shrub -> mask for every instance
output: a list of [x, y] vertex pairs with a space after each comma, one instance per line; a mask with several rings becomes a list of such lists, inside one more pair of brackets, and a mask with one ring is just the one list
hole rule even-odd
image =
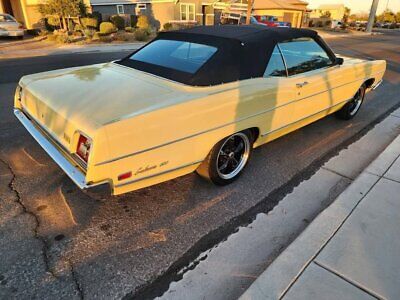
[[134, 32], [134, 36], [137, 41], [147, 41], [150, 35], [149, 31], [147, 29], [139, 28]]
[[103, 42], [108, 43], [112, 42], [112, 38], [111, 35], [100, 35], [99, 38], [100, 41]]
[[47, 40], [52, 42], [55, 41], [56, 41], [57, 37], [58, 36], [54, 34], [50, 34], [47, 36]]
[[130, 18], [130, 24], [132, 28], [135, 28], [137, 25], [138, 20], [138, 16], [136, 15], [131, 15]]
[[121, 32], [119, 32], [113, 36], [114, 40], [119, 41], [128, 41], [130, 40], [132, 35], [131, 35], [127, 33]]
[[91, 29], [84, 29], [83, 32], [86, 37], [91, 38], [92, 38], [95, 33], [95, 30]]
[[145, 15], [140, 15], [138, 18], [136, 26], [141, 29], [148, 29], [150, 26], [149, 20], [147, 16]]
[[99, 32], [95, 32], [92, 37], [92, 41], [99, 41], [100, 40], [100, 36]]
[[69, 36], [65, 34], [60, 34], [56, 35], [56, 42], [59, 43], [63, 44], [68, 43], [72, 42], [71, 41]]
[[318, 27], [323, 27], [323, 22], [322, 21], [318, 21], [316, 25]]
[[86, 17], [88, 18], [81, 18], [80, 21], [84, 29], [85, 29], [89, 28], [94, 29], [98, 27], [98, 22], [97, 18], [92, 18]]
[[123, 30], [125, 27], [125, 19], [122, 17], [118, 15], [115, 15], [111, 17], [110, 20], [118, 29], [119, 30]]
[[166, 31], [168, 31], [173, 30], [173, 24], [171, 23], [165, 23], [163, 26], [163, 30]]
[[125, 27], [125, 31], [128, 32], [132, 32], [135, 30], [131, 27]]
[[76, 24], [74, 28], [75, 33], [76, 32], [80, 31], [79, 32], [83, 31], [83, 29], [82, 25], [78, 24]]
[[116, 32], [116, 28], [113, 23], [109, 22], [102, 22], [100, 25], [100, 32], [103, 34], [109, 34], [115, 32]]
[[103, 20], [102, 18], [102, 14], [96, 11], [92, 12], [92, 13], [87, 15], [87, 17], [97, 19], [97, 25], [98, 27], [100, 23], [101, 24]]
[[57, 16], [48, 16], [46, 20], [46, 23], [51, 26], [55, 27], [59, 27], [60, 25], [60, 18]]

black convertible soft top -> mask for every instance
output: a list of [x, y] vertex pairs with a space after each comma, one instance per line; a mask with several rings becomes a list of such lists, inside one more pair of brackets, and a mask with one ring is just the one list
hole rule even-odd
[[222, 26], [200, 26], [182, 30], [165, 32], [160, 32], [155, 40], [162, 39], [185, 41], [213, 46], [219, 49], [196, 73], [192, 74], [130, 59], [131, 55], [117, 63], [119, 63], [149, 73], [186, 84], [196, 86], [205, 86], [214, 85], [263, 76], [266, 66], [277, 43], [297, 38], [306, 37], [312, 38], [317, 42], [326, 50], [333, 61], [335, 57], [334, 53], [318, 35], [316, 31], [305, 29], [283, 28], [275, 28], [259, 25], [245, 25], [241, 26], [233, 25], [226, 25]]

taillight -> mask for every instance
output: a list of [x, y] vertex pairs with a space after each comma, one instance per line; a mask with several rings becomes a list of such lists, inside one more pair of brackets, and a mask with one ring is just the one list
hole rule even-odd
[[91, 146], [91, 141], [86, 137], [82, 135], [80, 135], [78, 142], [76, 153], [81, 159], [87, 163], [90, 152]]
[[19, 28], [20, 29], [24, 29], [23, 25], [19, 25], [18, 29]]

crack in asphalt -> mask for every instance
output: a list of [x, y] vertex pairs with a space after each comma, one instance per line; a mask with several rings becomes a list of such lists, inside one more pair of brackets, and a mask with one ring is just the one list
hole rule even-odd
[[58, 277], [53, 270], [51, 270], [48, 256], [47, 251], [48, 253], [49, 246], [47, 242], [44, 238], [40, 236], [38, 231], [40, 226], [40, 221], [38, 216], [33, 212], [27, 209], [22, 200], [21, 194], [20, 193], [15, 186], [16, 175], [9, 163], [4, 160], [0, 158], [0, 162], [2, 162], [8, 169], [11, 173], [12, 177], [8, 185], [9, 189], [14, 193], [16, 197], [16, 201], [20, 206], [25, 214], [27, 214], [33, 217], [35, 221], [35, 226], [33, 230], [34, 238], [38, 240], [42, 243], [42, 255], [45, 266], [46, 271], [50, 274], [56, 279], [58, 279]]
[[82, 300], [84, 299], [84, 293], [82, 285], [79, 282], [78, 277], [77, 279], [77, 274], [75, 271], [73, 264], [71, 260], [68, 261], [70, 268], [70, 270], [73, 282], [74, 282], [75, 287], [78, 292], [79, 298]]
[[[33, 230], [34, 238], [38, 240], [42, 243], [42, 255], [45, 266], [46, 272], [50, 274], [54, 279], [59, 280], [59, 276], [51, 269], [48, 254], [49, 249], [49, 245], [45, 239], [40, 235], [38, 231], [40, 226], [40, 220], [38, 216], [33, 212], [27, 209], [25, 205], [22, 200], [22, 196], [16, 187], [15, 188], [16, 175], [10, 164], [5, 161], [4, 159], [0, 158], [0, 162], [4, 164], [12, 175], [12, 177], [8, 185], [9, 189], [14, 193], [16, 197], [16, 201], [23, 211], [22, 213], [28, 214], [34, 218], [35, 226]], [[77, 275], [73, 266], [72, 262], [69, 260], [70, 271], [72, 280], [76, 290], [77, 290], [79, 298], [82, 300], [84, 299], [84, 295], [82, 286], [77, 279]]]

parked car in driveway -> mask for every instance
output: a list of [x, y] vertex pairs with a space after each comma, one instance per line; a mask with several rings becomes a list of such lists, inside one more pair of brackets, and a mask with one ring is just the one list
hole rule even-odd
[[255, 19], [260, 23], [267, 25], [269, 27], [291, 27], [291, 23], [290, 22], [278, 21], [278, 18], [274, 16], [262, 15], [254, 15]]
[[[237, 13], [222, 13], [220, 19], [220, 25], [246, 25], [247, 16], [245, 14]], [[250, 24], [254, 25], [258, 25], [265, 26], [265, 24], [258, 22], [256, 18], [254, 16], [250, 16]]]
[[24, 29], [22, 25], [23, 24], [18, 23], [14, 17], [8, 14], [0, 14], [0, 37], [3, 36], [8, 36], [12, 37], [23, 38], [24, 34]]
[[202, 26], [178, 31], [162, 32], [152, 41], [137, 51], [118, 61], [51, 71], [22, 77], [16, 90], [14, 114], [41, 146], [80, 188], [85, 189], [101, 184], [109, 184], [113, 194], [120, 194], [162, 182], [195, 171], [217, 185], [229, 184], [238, 178], [250, 160], [253, 149], [333, 113], [340, 119], [347, 120], [357, 116], [366, 93], [380, 85], [386, 66], [386, 62], [336, 56], [316, 31], [302, 29], [276, 28], [254, 25], [243, 26], [227, 25], [223, 26]]

